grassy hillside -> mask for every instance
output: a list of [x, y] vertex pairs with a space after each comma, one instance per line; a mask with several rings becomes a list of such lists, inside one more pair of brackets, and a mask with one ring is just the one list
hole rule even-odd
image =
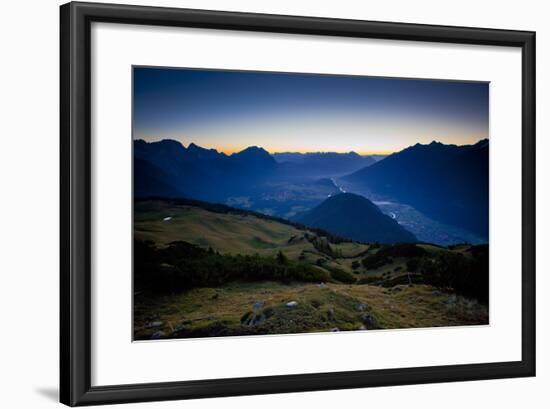
[[329, 331], [333, 330], [380, 329], [483, 324], [488, 324], [488, 246], [457, 245], [450, 248], [416, 243], [394, 245], [366, 244], [333, 237], [328, 233], [246, 211], [198, 202], [147, 200], [135, 202], [134, 249], [134, 322], [136, 339], [192, 337]]
[[[411, 287], [401, 285], [390, 289], [372, 285], [316, 284], [303, 284], [283, 285], [272, 282], [256, 283], [237, 283], [219, 288], [197, 288], [181, 294], [162, 297], [140, 297], [135, 312], [135, 339], [167, 338], [240, 335], [255, 334], [316, 332], [452, 326], [488, 323], [488, 313], [486, 307], [473, 300], [440, 291], [430, 286], [422, 285]], [[293, 302], [297, 303], [292, 308], [287, 305]]]
[[[136, 239], [152, 241], [161, 246], [176, 241], [184, 241], [207, 249], [211, 248], [223, 254], [232, 254], [274, 256], [281, 250], [291, 260], [305, 259], [314, 262], [321, 258], [332, 258], [316, 248], [314, 242], [307, 238], [319, 237], [319, 241], [328, 243], [327, 238], [309, 229], [300, 229], [291, 224], [286, 224], [264, 217], [260, 218], [250, 213], [220, 213], [207, 210], [200, 207], [169, 201], [149, 200], [136, 202], [134, 210], [134, 235]], [[344, 257], [349, 257], [368, 250], [368, 245], [355, 242], [343, 242], [337, 244], [329, 242], [329, 246]], [[347, 261], [343, 267], [347, 267]]]

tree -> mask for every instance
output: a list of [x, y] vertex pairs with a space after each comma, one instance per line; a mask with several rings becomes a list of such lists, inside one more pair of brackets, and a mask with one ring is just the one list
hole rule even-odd
[[277, 254], [276, 259], [278, 263], [284, 265], [288, 264], [288, 259], [281, 250]]

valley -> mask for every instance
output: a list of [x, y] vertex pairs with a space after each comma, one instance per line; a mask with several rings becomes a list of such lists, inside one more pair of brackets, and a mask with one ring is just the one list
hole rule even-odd
[[[260, 147], [252, 147], [229, 156], [191, 143], [187, 149], [177, 141], [164, 140], [159, 142], [134, 141], [136, 159], [134, 164], [135, 194], [138, 198], [155, 197], [192, 198], [250, 210], [287, 219], [298, 220], [328, 198], [341, 193], [353, 193], [370, 199], [385, 213], [414, 235], [418, 240], [444, 245], [468, 242], [474, 244], [486, 243], [488, 239], [487, 196], [487, 141], [481, 141], [476, 145], [461, 147], [433, 143], [429, 145], [416, 145], [378, 160], [351, 152], [346, 154], [328, 153], [281, 153], [271, 155]], [[482, 176], [474, 177], [472, 171]]]

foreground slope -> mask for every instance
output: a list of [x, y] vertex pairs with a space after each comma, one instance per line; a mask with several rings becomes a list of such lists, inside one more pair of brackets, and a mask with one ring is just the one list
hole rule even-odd
[[383, 245], [356, 242], [295, 223], [227, 206], [189, 200], [136, 200], [134, 210], [134, 339], [179, 338], [290, 333], [488, 324], [488, 246], [463, 245], [450, 248], [418, 243]]

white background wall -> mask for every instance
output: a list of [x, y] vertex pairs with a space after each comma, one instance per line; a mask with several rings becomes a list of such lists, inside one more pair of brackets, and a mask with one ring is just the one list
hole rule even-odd
[[[57, 406], [58, 362], [58, 99], [58, 0], [27, 1], [3, 3], [0, 40], [2, 61], [0, 68], [0, 261], [0, 406], [8, 408], [44, 408]], [[549, 13], [542, 1], [476, 1], [464, 0], [451, 2], [418, 0], [363, 2], [344, 0], [330, 2], [286, 0], [252, 1], [243, 0], [163, 1], [135, 1], [130, 3], [197, 8], [375, 20], [533, 30], [537, 31], [537, 113], [538, 227], [537, 242], [538, 378], [428, 385], [186, 401], [185, 408], [237, 407], [241, 408], [320, 407], [327, 408], [342, 405], [381, 407], [461, 408], [486, 406], [504, 408], [531, 407], [548, 407], [550, 400], [546, 392], [550, 379], [550, 358], [547, 348], [550, 338], [546, 312], [550, 310], [550, 300], [545, 293], [550, 286], [550, 263], [544, 252], [550, 243], [545, 233], [550, 227], [550, 216], [544, 210], [549, 208], [550, 190], [546, 175], [550, 175], [550, 139], [550, 123], [546, 114], [550, 110], [549, 79], [544, 74], [550, 72], [550, 27], [547, 22]], [[125, 407], [148, 407], [163, 408], [180, 407], [180, 402], [129, 405]]]

